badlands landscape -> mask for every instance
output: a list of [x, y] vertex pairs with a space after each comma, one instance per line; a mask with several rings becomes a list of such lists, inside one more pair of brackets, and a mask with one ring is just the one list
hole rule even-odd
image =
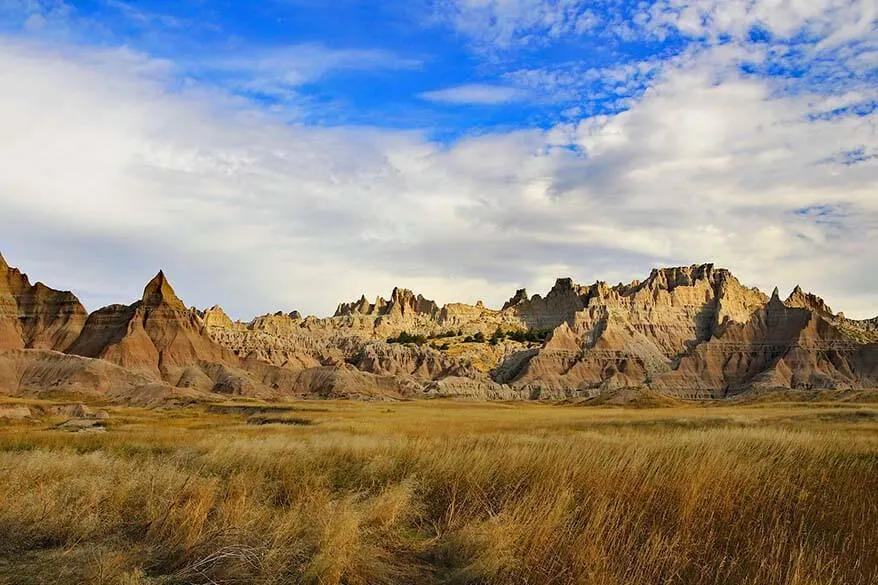
[[5, 395], [45, 397], [70, 393], [105, 397], [121, 404], [150, 405], [237, 396], [269, 400], [294, 398], [399, 399], [454, 397], [487, 400], [567, 400], [624, 403], [647, 395], [681, 399], [727, 399], [781, 391], [812, 392], [838, 398], [878, 386], [878, 318], [858, 321], [832, 311], [822, 299], [797, 287], [783, 299], [777, 289], [770, 295], [744, 285], [728, 271], [709, 264], [653, 270], [643, 281], [612, 285], [599, 281], [586, 286], [561, 277], [545, 295], [517, 291], [501, 309], [455, 303], [441, 306], [404, 288], [395, 288], [389, 297], [341, 303], [332, 317], [304, 317], [296, 311], [265, 314], [246, 323], [232, 321], [219, 306], [188, 309], [162, 271], [146, 284], [141, 300], [101, 308], [89, 314], [74, 294], [35, 283], [0, 257], [0, 391]]
[[0, 519], [0, 585], [878, 585], [878, 0], [221, 0], [0, 0]]
[[141, 299], [88, 312], [73, 294], [36, 283], [0, 259], [0, 584], [167, 585], [263, 584], [374, 585], [421, 584], [868, 585], [878, 582], [878, 322], [855, 321], [831, 310], [820, 298], [797, 288], [785, 298], [747, 287], [728, 271], [708, 265], [653, 270], [643, 282], [581, 285], [563, 277], [543, 296], [517, 291], [502, 308], [434, 302], [399, 287], [387, 298], [342, 303], [331, 318], [279, 312], [236, 323], [220, 307], [188, 308], [161, 271], [147, 283]]

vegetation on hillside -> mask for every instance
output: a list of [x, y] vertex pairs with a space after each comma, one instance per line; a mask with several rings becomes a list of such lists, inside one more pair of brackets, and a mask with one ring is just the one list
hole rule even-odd
[[[401, 332], [398, 336], [389, 338], [385, 342], [392, 344], [407, 344], [411, 343], [421, 345], [433, 340], [446, 340], [451, 338], [460, 337], [463, 343], [489, 343], [496, 346], [500, 341], [507, 339], [523, 343], [543, 343], [551, 334], [552, 328], [505, 331], [498, 327], [489, 338], [481, 331], [465, 336], [462, 331], [449, 331], [436, 333], [426, 336], [419, 334], [411, 334], [406, 331]], [[447, 350], [451, 343], [446, 341], [441, 344], [436, 343], [430, 344], [434, 349]]]
[[396, 343], [403, 344], [413, 344], [422, 345], [426, 343], [427, 339], [424, 335], [418, 334], [410, 334], [404, 330], [396, 337], [388, 338], [386, 343], [392, 344]]

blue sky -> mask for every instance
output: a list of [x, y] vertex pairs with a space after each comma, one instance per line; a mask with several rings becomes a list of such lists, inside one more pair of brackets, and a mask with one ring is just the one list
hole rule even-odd
[[878, 114], [878, 10], [873, 0], [654, 0], [650, 2], [553, 0], [234, 1], [0, 0], [0, 123], [15, 137], [0, 149], [0, 250], [44, 280], [72, 287], [92, 306], [127, 300], [158, 267], [166, 268], [188, 302], [203, 305], [219, 302], [239, 317], [280, 309], [326, 314], [340, 301], [408, 285], [442, 301], [483, 299], [498, 306], [521, 285], [542, 292], [559, 276], [624, 281], [645, 275], [652, 266], [715, 261], [762, 288], [805, 286], [823, 294], [838, 308], [863, 316], [878, 313], [878, 266], [871, 250], [878, 235]]
[[[194, 83], [217, 86], [296, 122], [319, 125], [366, 125], [427, 130], [438, 139], [452, 140], [464, 134], [528, 127], [547, 127], [582, 116], [619, 112], [651, 85], [662, 64], [685, 53], [736, 42], [736, 34], [749, 45], [770, 47], [784, 51], [757, 64], [742, 58], [738, 64], [743, 73], [783, 78], [806, 89], [817, 89], [829, 80], [836, 91], [846, 73], [837, 61], [835, 71], [825, 71], [826, 55], [818, 62], [800, 50], [813, 45], [821, 25], [806, 22], [794, 30], [772, 31], [758, 18], [725, 27], [711, 22], [707, 10], [696, 30], [684, 30], [661, 23], [651, 12], [661, 3], [488, 0], [453, 2], [421, 0], [373, 2], [346, 0], [330, 3], [307, 0], [272, 0], [267, 2], [147, 1], [96, 0], [75, 2], [12, 0], [8, 6], [19, 8], [18, 18], [7, 19], [8, 31], [100, 47], [123, 46], [174, 63], [169, 85]], [[858, 84], [876, 83], [878, 76], [874, 67], [859, 73]], [[639, 67], [635, 76], [619, 70]], [[856, 52], [866, 52], [871, 45], [856, 46]], [[873, 110], [874, 99], [862, 105]]]

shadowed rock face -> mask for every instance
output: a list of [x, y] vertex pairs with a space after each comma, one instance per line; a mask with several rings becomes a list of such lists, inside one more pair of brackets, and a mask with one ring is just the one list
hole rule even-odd
[[85, 323], [88, 313], [72, 292], [54, 290], [39, 282], [32, 286], [26, 276], [17, 269], [9, 267], [0, 254], [0, 349], [44, 349], [63, 351], [75, 340]]
[[525, 291], [521, 290], [505, 305], [503, 311], [514, 315], [529, 328], [539, 329], [556, 327], [562, 323], [572, 320], [575, 314], [585, 308], [593, 292], [590, 288], [577, 285], [569, 278], [559, 278], [544, 299], [539, 295], [534, 295], [531, 299], [527, 299]]
[[594, 390], [610, 390], [633, 387], [650, 388], [681, 395], [722, 397], [755, 388], [852, 389], [877, 385], [876, 368], [870, 365], [874, 351], [843, 330], [849, 322], [833, 314], [821, 299], [795, 290], [786, 303], [781, 301], [777, 290], [768, 301], [760, 292], [743, 287], [730, 273], [705, 266], [654, 272], [646, 282], [626, 287], [615, 287], [590, 298], [587, 309], [577, 312], [572, 324], [560, 324], [544, 347], [516, 370], [504, 370], [504, 381], [515, 387], [529, 387], [544, 396], [569, 396]]

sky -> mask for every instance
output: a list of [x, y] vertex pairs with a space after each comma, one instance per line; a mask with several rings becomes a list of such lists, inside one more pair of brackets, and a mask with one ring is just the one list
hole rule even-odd
[[835, 310], [860, 319], [878, 315], [878, 4], [873, 0], [393, 0], [382, 1], [238, 0], [0, 0], [0, 250], [8, 262], [53, 287], [73, 290], [90, 309], [137, 300], [146, 282], [162, 268], [186, 304], [205, 307], [220, 303], [236, 319], [280, 310], [327, 316], [343, 301], [389, 294], [394, 285], [409, 288], [441, 303], [482, 301], [497, 308], [520, 287], [544, 295], [558, 277], [613, 283], [645, 278], [653, 267], [710, 262], [730, 269], [747, 285], [787, 293], [797, 284], [824, 297]]

